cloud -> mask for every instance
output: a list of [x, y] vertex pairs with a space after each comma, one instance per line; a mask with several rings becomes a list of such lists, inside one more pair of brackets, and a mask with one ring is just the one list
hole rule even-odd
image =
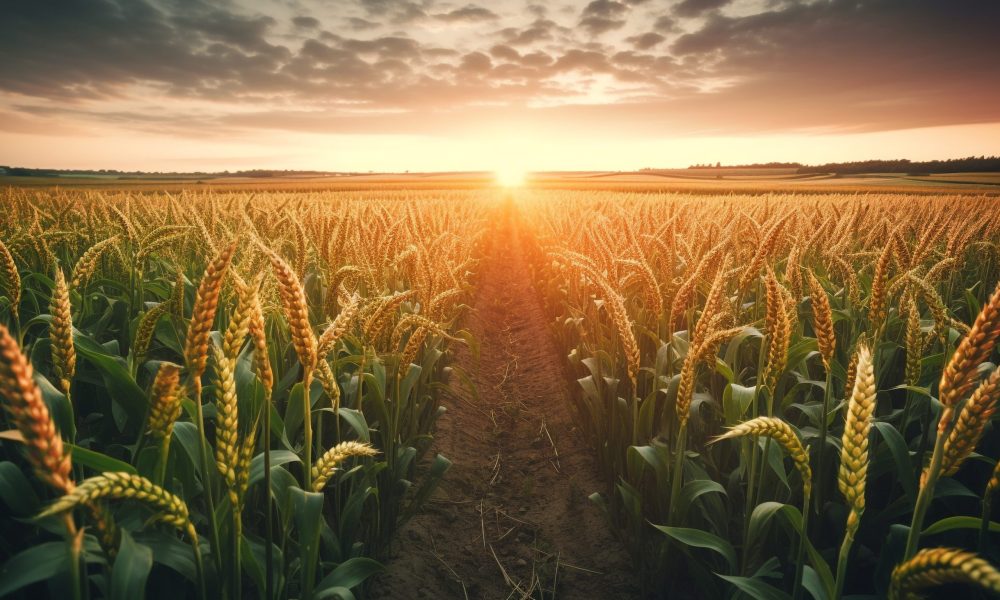
[[[527, 120], [541, 106], [561, 108], [566, 113], [632, 124], [645, 135], [693, 130], [714, 132], [877, 129], [1000, 121], [1000, 38], [993, 29], [1000, 20], [999, 3], [969, 1], [960, 10], [947, 0], [821, 0], [810, 3], [759, 3], [757, 10], [723, 11], [721, 0], [684, 0], [666, 15], [654, 2], [599, 0], [541, 6], [513, 13], [508, 4], [394, 0], [354, 0], [332, 5], [310, 0], [268, 5], [244, 0], [88, 0], [11, 0], [0, 23], [0, 119], [13, 115], [6, 129], [38, 130], [47, 122], [65, 132], [110, 126], [187, 135], [237, 135], [241, 128], [279, 128], [285, 115], [290, 129], [323, 123], [321, 130], [422, 129], [432, 114], [447, 113], [457, 122], [485, 115], [477, 107], [498, 106]], [[392, 113], [404, 115], [377, 126], [375, 117]], [[602, 108], [576, 109], [576, 103], [597, 104]]]
[[379, 23], [358, 17], [350, 17], [345, 20], [349, 28], [355, 32], [359, 32], [377, 29], [381, 27]]
[[648, 32], [643, 34], [626, 38], [626, 41], [631, 44], [634, 48], [641, 50], [648, 50], [656, 46], [667, 39], [658, 33], [654, 32]]
[[298, 16], [291, 19], [294, 26], [301, 29], [317, 29], [320, 25], [320, 21], [315, 18], [307, 16]]
[[404, 24], [413, 22], [427, 17], [424, 7], [417, 3], [407, 0], [360, 0], [360, 4], [368, 16], [376, 19], [385, 19], [394, 24]]
[[500, 31], [500, 35], [509, 45], [519, 46], [530, 45], [537, 42], [554, 40], [554, 33], [562, 28], [554, 21], [547, 19], [537, 19], [528, 27], [523, 29], [511, 28], [507, 28]]
[[626, 14], [628, 10], [628, 6], [614, 0], [593, 0], [583, 9], [582, 17], [596, 17], [608, 19], [620, 18]]
[[684, 0], [674, 7], [674, 13], [683, 17], [696, 17], [707, 11], [719, 9], [731, 3], [731, 0]]
[[593, 36], [598, 36], [609, 31], [619, 29], [624, 26], [626, 22], [625, 17], [629, 9], [628, 5], [612, 0], [593, 0], [586, 6], [582, 12], [579, 26], [587, 30]]
[[498, 15], [488, 9], [478, 6], [470, 4], [458, 9], [453, 10], [449, 12], [435, 15], [436, 19], [447, 22], [464, 22], [473, 23], [483, 21], [490, 21], [499, 19]]

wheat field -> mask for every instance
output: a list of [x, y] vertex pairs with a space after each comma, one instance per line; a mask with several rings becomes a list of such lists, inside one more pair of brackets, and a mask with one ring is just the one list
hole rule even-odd
[[[706, 194], [470, 186], [466, 189], [265, 190], [150, 190], [10, 188], [0, 192], [0, 395], [5, 417], [0, 449], [1, 596], [160, 597], [168, 580], [175, 596], [239, 598], [365, 598], [385, 565], [395, 534], [447, 484], [451, 459], [436, 453], [434, 442], [444, 394], [473, 384], [453, 358], [458, 348], [474, 352], [481, 341], [466, 329], [491, 245], [502, 220], [515, 230], [548, 324], [529, 335], [554, 341], [578, 428], [597, 463], [603, 484], [586, 492], [628, 554], [640, 597], [914, 598], [941, 584], [1000, 594], [1000, 551], [991, 507], [1000, 479], [1000, 437], [992, 423], [1000, 390], [996, 346], [1000, 331], [1000, 214], [991, 195], [961, 194], [747, 192]], [[528, 586], [509, 581], [514, 598], [559, 598], [559, 582]]]

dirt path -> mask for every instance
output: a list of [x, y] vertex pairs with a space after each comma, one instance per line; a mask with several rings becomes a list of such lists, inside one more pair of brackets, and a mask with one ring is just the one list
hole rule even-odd
[[455, 461], [440, 489], [424, 509], [398, 533], [386, 571], [376, 583], [373, 598], [408, 600], [428, 598], [486, 600], [511, 598], [608, 599], [639, 598], [631, 573], [631, 562], [596, 507], [586, 498], [592, 492], [605, 489], [593, 463], [592, 452], [573, 425], [573, 411], [561, 370], [562, 358], [547, 335], [547, 319], [532, 287], [515, 220], [506, 219], [498, 225], [484, 262], [472, 313], [465, 323], [481, 344], [479, 361], [463, 348], [455, 359], [478, 387], [479, 399], [458, 393], [443, 400], [449, 411], [439, 420], [434, 450]]

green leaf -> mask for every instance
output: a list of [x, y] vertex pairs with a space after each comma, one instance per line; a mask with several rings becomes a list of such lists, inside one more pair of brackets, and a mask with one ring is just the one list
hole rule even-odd
[[307, 492], [297, 487], [291, 487], [290, 492], [298, 538], [300, 563], [301, 567], [301, 594], [303, 598], [311, 597], [314, 584], [316, 583], [316, 575], [319, 559], [319, 552], [321, 525], [323, 521], [322, 511], [325, 497], [323, 493]]
[[753, 401], [756, 387], [749, 387], [733, 383], [727, 385], [723, 393], [723, 406], [726, 426], [734, 426], [743, 420], [743, 417]]
[[736, 576], [729, 576], [716, 574], [721, 578], [731, 583], [741, 591], [758, 600], [787, 600], [791, 597], [786, 593], [758, 579]]
[[[924, 529], [921, 535], [931, 535], [957, 529], [972, 529], [977, 530], [981, 527], [982, 521], [980, 517], [964, 516], [955, 516], [942, 519], [936, 522]], [[989, 532], [1000, 532], [1000, 523], [989, 521]]]
[[[770, 519], [776, 514], [780, 514], [785, 517], [785, 522], [791, 526], [797, 537], [801, 540], [801, 526], [802, 518], [800, 510], [794, 506], [777, 502], [765, 502], [758, 505], [752, 512], [749, 526], [748, 547], [752, 550], [756, 544], [763, 544], [763, 537]], [[806, 551], [809, 561], [827, 592], [827, 596], [833, 596], [834, 588], [834, 579], [829, 566], [812, 544], [806, 539]]]
[[174, 535], [169, 535], [162, 532], [149, 530], [135, 533], [134, 537], [152, 551], [154, 562], [165, 566], [175, 571], [191, 582], [197, 584], [197, 572], [193, 554], [193, 549], [191, 545], [182, 541]]
[[696, 479], [684, 484], [681, 493], [679, 513], [682, 521], [695, 500], [706, 493], [719, 493], [726, 495], [725, 488], [720, 484], [710, 479]]
[[816, 600], [829, 600], [830, 597], [820, 577], [814, 569], [809, 565], [804, 565], [802, 585], [810, 594]]
[[316, 591], [317, 597], [326, 597], [321, 594], [331, 588], [343, 588], [349, 590], [358, 586], [368, 578], [384, 569], [383, 565], [372, 559], [364, 557], [354, 557], [340, 564], [317, 584]]
[[98, 473], [111, 472], [125, 472], [133, 475], [138, 474], [136, 468], [129, 464], [119, 460], [97, 452], [72, 444], [65, 444], [70, 448], [72, 455], [72, 460], [74, 465], [82, 465]]
[[28, 585], [52, 578], [69, 571], [69, 555], [65, 541], [54, 541], [35, 545], [9, 559], [0, 570], [0, 597], [4, 597]]
[[[252, 458], [250, 469], [250, 474], [248, 482], [249, 487], [264, 479], [264, 453], [262, 452]], [[300, 458], [296, 453], [285, 450], [272, 450], [270, 453], [271, 468], [293, 462], [301, 462]]]
[[124, 411], [125, 419], [116, 418], [116, 424], [122, 432], [138, 432], [145, 417], [147, 407], [146, 395], [134, 380], [125, 360], [118, 356], [111, 355], [98, 343], [82, 333], [75, 331], [74, 340], [77, 353], [99, 371], [112, 401]]
[[316, 600], [323, 600], [327, 599], [338, 600], [356, 600], [356, 598], [349, 588], [339, 587], [329, 587], [314, 594], [313, 597]]
[[22, 471], [13, 463], [9, 461], [0, 462], [0, 498], [8, 508], [12, 516], [19, 517], [26, 517], [34, 515], [38, 512], [40, 501], [30, 482]]
[[738, 570], [736, 553], [732, 545], [727, 541], [711, 533], [697, 529], [654, 525], [655, 528], [686, 545], [692, 547], [709, 549], [719, 554], [726, 559], [730, 570], [734, 572]]
[[153, 564], [153, 552], [149, 547], [136, 543], [126, 529], [120, 529], [121, 541], [118, 554], [115, 560], [111, 575], [111, 598], [127, 600], [144, 598], [146, 582]]
[[874, 425], [886, 442], [895, 463], [897, 479], [902, 486], [910, 505], [915, 504], [917, 496], [916, 482], [911, 475], [914, 472], [905, 440], [899, 432], [891, 424], [883, 422], [875, 422]]
[[442, 455], [438, 454], [435, 458], [427, 472], [422, 483], [411, 501], [397, 526], [400, 526], [415, 514], [434, 491], [448, 469], [452, 466], [452, 462]]

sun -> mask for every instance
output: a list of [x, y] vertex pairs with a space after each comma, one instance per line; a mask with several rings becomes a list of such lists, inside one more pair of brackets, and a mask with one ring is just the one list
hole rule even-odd
[[526, 170], [515, 167], [505, 167], [494, 171], [494, 179], [497, 184], [504, 187], [518, 187], [524, 185], [526, 178]]

